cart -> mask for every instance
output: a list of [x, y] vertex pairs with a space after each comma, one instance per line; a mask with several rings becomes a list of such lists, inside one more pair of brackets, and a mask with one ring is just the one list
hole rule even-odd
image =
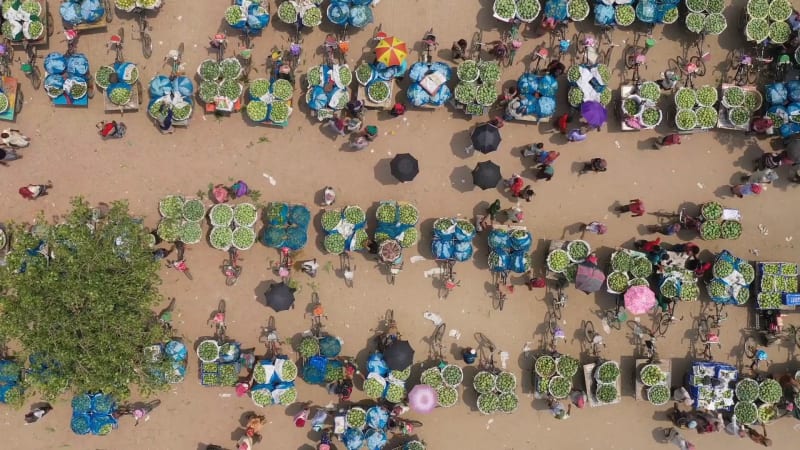
[[[61, 94], [59, 97], [51, 98], [51, 103], [55, 106], [80, 107], [88, 107], [89, 99], [88, 93], [81, 98], [76, 100], [71, 100], [70, 97], [65, 94]], [[133, 95], [132, 100], [133, 102]]]
[[[728, 120], [727, 113], [727, 109], [720, 100], [718, 109], [718, 119], [716, 127], [721, 129], [735, 131], [748, 131], [750, 123], [739, 126], [734, 125]], [[756, 86], [751, 85], [737, 86], [746, 92], [755, 92], [760, 94]], [[722, 97], [721, 93], [727, 89], [733, 87], [738, 87], [734, 84], [724, 83], [721, 85], [720, 98]]]
[[137, 111], [141, 103], [141, 99], [140, 95], [141, 91], [141, 85], [139, 80], [137, 80], [136, 85], [132, 87], [130, 101], [124, 105], [117, 105], [111, 102], [108, 95], [104, 95], [104, 110], [107, 112], [119, 112], [123, 113], [127, 111]]
[[49, 43], [49, 38], [54, 34], [54, 21], [49, 9], [49, 4], [47, 0], [43, 0], [42, 2], [45, 12], [44, 17], [41, 17], [45, 30], [42, 37], [36, 40], [26, 41], [27, 40], [12, 41], [12, 46], [16, 49], [23, 49], [26, 42], [28, 46], [41, 47], [46, 47]]
[[647, 359], [638, 359], [635, 361], [634, 374], [635, 384], [634, 399], [637, 401], [647, 401], [647, 387], [642, 382], [639, 375], [639, 371], [646, 365], [651, 364], [655, 365], [666, 374], [666, 379], [664, 383], [667, 387], [671, 387], [671, 360], [655, 362], [651, 362]]
[[632, 85], [622, 85], [620, 88], [620, 98], [618, 104], [616, 105], [615, 112], [620, 122], [621, 131], [637, 131], [654, 129], [658, 124], [652, 127], [643, 126], [639, 129], [629, 126], [624, 119], [625, 115], [623, 109], [623, 104], [624, 100], [632, 95], [636, 91], [636, 86]]
[[587, 391], [587, 395], [590, 407], [606, 406], [620, 403], [621, 399], [621, 394], [620, 390], [621, 386], [621, 376], [616, 378], [615, 386], [617, 390], [617, 398], [613, 401], [609, 403], [602, 403], [598, 401], [595, 395], [596, 385], [597, 384], [593, 375], [595, 368], [601, 364], [607, 361], [607, 360], [598, 359], [596, 363], [590, 363], [583, 366], [584, 379]]
[[[566, 250], [567, 245], [569, 241], [563, 240], [551, 240], [545, 257], [555, 250], [560, 249]], [[551, 271], [547, 266], [546, 259], [545, 260], [546, 274], [546, 278], [551, 280], [558, 281], [562, 274], [555, 272]]]
[[363, 101], [365, 106], [368, 108], [386, 110], [390, 110], [393, 105], [392, 94], [397, 90], [397, 82], [394, 78], [386, 81], [390, 84], [390, 94], [384, 102], [378, 103], [372, 101], [367, 94], [367, 86], [359, 86], [357, 96], [357, 100]]
[[16, 113], [21, 109], [22, 97], [18, 87], [18, 81], [15, 77], [1, 77], [2, 83], [2, 92], [8, 97], [9, 107], [0, 116], [0, 120], [10, 121], [14, 121]]

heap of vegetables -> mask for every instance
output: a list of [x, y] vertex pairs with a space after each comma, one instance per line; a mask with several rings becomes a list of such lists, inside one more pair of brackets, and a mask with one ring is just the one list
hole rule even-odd
[[420, 377], [420, 383], [430, 385], [437, 393], [438, 405], [447, 408], [454, 406], [457, 402], [459, 397], [458, 389], [463, 380], [463, 372], [460, 367], [450, 364], [440, 368], [439, 366], [432, 367], [423, 371]]
[[659, 285], [659, 290], [664, 297], [686, 301], [696, 301], [699, 296], [699, 289], [694, 272], [681, 268], [671, 266], [666, 268], [660, 278]]
[[709, 296], [715, 302], [726, 304], [744, 305], [750, 299], [750, 284], [755, 280], [755, 270], [751, 264], [744, 260], [736, 257], [726, 250], [723, 250], [717, 257], [712, 267], [713, 279], [709, 282], [706, 285]]
[[240, 344], [233, 342], [226, 342], [219, 345], [215, 340], [207, 340], [200, 343], [197, 349], [197, 353], [200, 360], [200, 378], [202, 386], [212, 387], [223, 386], [232, 387], [238, 382], [241, 365], [239, 361], [240, 353]]
[[453, 95], [447, 83], [452, 76], [452, 69], [446, 64], [442, 62], [435, 62], [429, 63], [421, 61], [413, 64], [409, 70], [409, 76], [411, 83], [409, 87], [406, 91], [406, 96], [412, 105], [418, 107], [429, 105], [438, 107], [447, 102]]
[[758, 263], [758, 270], [760, 277], [760, 281], [759, 292], [757, 298], [758, 307], [761, 309], [776, 309], [781, 307], [784, 294], [798, 293], [798, 269], [797, 264], [793, 263], [768, 262], [766, 263]]
[[[117, 407], [116, 401], [112, 398], [100, 392], [92, 394], [86, 393], [75, 395], [71, 402], [72, 410], [72, 416], [70, 425], [73, 432], [80, 435], [90, 434], [101, 436], [109, 434], [113, 429], [117, 427], [117, 421], [112, 414], [116, 411]], [[10, 390], [5, 394], [8, 399]]]
[[549, 75], [536, 75], [532, 73], [523, 73], [517, 81], [517, 86], [520, 96], [519, 107], [524, 109], [524, 114], [544, 118], [552, 116], [555, 112], [558, 83], [555, 77]]
[[473, 249], [472, 241], [475, 236], [475, 226], [468, 220], [457, 218], [439, 218], [434, 222], [433, 229], [434, 236], [431, 245], [432, 252], [436, 259], [448, 260], [453, 259], [459, 262], [463, 262], [468, 260], [472, 257]]
[[776, 82], [765, 86], [765, 95], [767, 103], [767, 111], [766, 116], [773, 120], [775, 129], [784, 137], [794, 135], [800, 132], [800, 81], [796, 80], [792, 80], [787, 82]]
[[225, 20], [229, 26], [235, 29], [245, 29], [251, 33], [257, 33], [264, 29], [268, 24], [270, 19], [267, 2], [259, 0], [250, 2], [252, 1], [235, 0], [233, 5], [226, 8], [224, 15]]
[[304, 205], [294, 205], [277, 202], [273, 202], [268, 204], [264, 211], [264, 220], [266, 225], [263, 236], [262, 241], [266, 246], [279, 249], [283, 247], [296, 251], [304, 247], [307, 240], [307, 230], [310, 219], [310, 212]]
[[501, 412], [509, 414], [514, 412], [518, 408], [519, 400], [514, 391], [517, 385], [516, 376], [512, 373], [504, 371], [495, 374], [485, 371], [481, 371], [476, 374], [473, 380], [473, 387], [478, 394], [477, 401], [478, 410], [483, 414], [489, 415], [497, 412]]
[[611, 271], [606, 279], [608, 290], [615, 293], [624, 293], [628, 287], [642, 285], [649, 286], [648, 279], [653, 272], [653, 268], [652, 264], [646, 257], [641, 254], [635, 253], [624, 249], [613, 252], [611, 259]]
[[495, 18], [504, 22], [510, 22], [515, 19], [528, 23], [532, 22], [538, 15], [541, 10], [541, 6], [538, 0], [495, 0], [493, 6], [493, 13]]
[[[87, 77], [91, 76], [88, 60], [84, 54], [63, 55], [57, 52], [52, 52], [45, 57], [44, 66], [46, 73], [44, 84], [45, 91], [53, 101], [60, 98], [65, 99], [65, 104], [71, 104], [86, 97], [88, 90]], [[6, 99], [6, 109], [8, 104]]]
[[697, 89], [686, 87], [679, 89], [675, 96], [675, 102], [678, 109], [676, 116], [676, 126], [682, 130], [690, 130], [694, 128], [709, 129], [715, 127], [717, 123], [718, 115], [715, 105], [718, 99], [717, 89], [712, 86], [705, 85]]
[[679, 17], [678, 5], [681, 0], [641, 0], [635, 3], [635, 14], [637, 19], [644, 23], [653, 24], [671, 24], [676, 22]]
[[633, 94], [623, 98], [622, 103], [623, 111], [627, 116], [638, 117], [643, 129], [651, 129], [660, 124], [663, 115], [661, 109], [657, 106], [661, 95], [661, 90], [658, 84], [652, 81], [644, 81], [638, 88], [634, 96]]
[[740, 222], [734, 219], [724, 220], [722, 216], [724, 208], [718, 202], [709, 202], [701, 205], [701, 210], [704, 220], [700, 228], [700, 235], [703, 240], [730, 239], [733, 240], [737, 239], [741, 236], [742, 226]]
[[198, 67], [197, 72], [202, 81], [198, 88], [198, 95], [201, 101], [205, 103], [214, 103], [217, 109], [227, 111], [232, 111], [235, 103], [239, 100], [243, 92], [244, 87], [239, 81], [243, 72], [241, 64], [237, 58], [232, 57], [224, 59], [220, 62], [210, 59], [204, 60]]
[[[332, 0], [329, 5], [326, 12], [329, 20], [336, 25], [347, 27], [362, 28], [368, 24], [373, 22], [373, 15], [370, 6], [373, 0]], [[322, 3], [322, 0], [309, 0], [318, 5]]]
[[278, 5], [278, 18], [284, 23], [293, 25], [299, 23], [304, 27], [312, 28], [320, 25], [322, 21], [322, 12], [319, 6], [322, 2], [319, 0], [314, 2], [304, 1], [287, 0]]
[[[353, 79], [353, 73], [347, 65], [336, 64], [332, 66], [322, 65], [311, 67], [306, 76], [308, 87], [305, 99], [309, 107], [320, 121], [333, 117], [334, 112], [345, 108], [350, 97], [350, 91], [348, 87]], [[374, 78], [372, 66], [362, 65], [356, 70], [356, 77], [362, 85], [366, 86], [368, 82]], [[333, 88], [328, 90], [324, 87], [333, 81]], [[363, 83], [361, 76], [367, 77]]]
[[534, 363], [533, 369], [535, 384], [534, 388], [537, 397], [546, 397], [548, 394], [560, 399], [567, 397], [572, 389], [572, 379], [577, 373], [580, 367], [579, 361], [572, 357], [565, 355], [555, 357], [548, 355], [544, 355], [537, 358]]
[[662, 371], [658, 365], [652, 364], [647, 364], [640, 370], [639, 374], [641, 382], [647, 387], [647, 399], [654, 405], [659, 406], [665, 404], [670, 398], [670, 388], [666, 386], [667, 374]]
[[366, 216], [364, 210], [355, 204], [350, 206], [346, 206], [341, 209], [332, 209], [323, 212], [321, 218], [321, 225], [326, 234], [323, 243], [326, 251], [333, 254], [338, 254], [347, 251], [357, 251], [365, 249], [369, 238], [365, 229], [366, 223]]
[[144, 349], [145, 360], [147, 364], [147, 370], [150, 375], [159, 379], [165, 383], [174, 384], [182, 382], [185, 379], [186, 369], [188, 361], [188, 353], [185, 345], [181, 342], [177, 340], [172, 340], [164, 344], [155, 344]]
[[180, 241], [186, 244], [196, 244], [201, 240], [202, 234], [201, 221], [205, 215], [205, 206], [201, 199], [185, 199], [179, 195], [168, 195], [160, 200], [159, 205], [159, 212], [162, 218], [157, 228], [157, 234], [163, 240], [169, 242]]
[[526, 229], [520, 228], [509, 231], [498, 229], [492, 229], [488, 236], [488, 243], [490, 252], [488, 258], [489, 268], [494, 272], [512, 271], [516, 273], [524, 273], [531, 269], [531, 256], [529, 252], [532, 242], [532, 234]]
[[746, 131], [749, 129], [750, 122], [754, 114], [759, 110], [763, 103], [763, 99], [760, 93], [754, 89], [743, 89], [737, 86], [729, 86], [723, 90], [721, 104], [725, 111], [725, 116], [733, 127]]
[[588, 0], [573, 0], [568, 2], [567, 9], [567, 14], [570, 20], [575, 22], [579, 22], [584, 20], [588, 17], [590, 10]]
[[598, 402], [602, 404], [607, 404], [616, 403], [619, 399], [620, 394], [618, 388], [620, 373], [619, 365], [614, 361], [606, 361], [597, 366], [594, 373], [595, 385], [595, 397]]
[[291, 100], [293, 96], [294, 90], [293, 84], [284, 79], [276, 79], [272, 81], [262, 78], [250, 81], [248, 91], [249, 97], [249, 101], [246, 107], [247, 117], [254, 122], [269, 122], [276, 125], [285, 125], [292, 111], [291, 104]]
[[456, 68], [459, 81], [454, 90], [454, 97], [457, 102], [465, 106], [465, 112], [470, 115], [483, 115], [485, 110], [497, 100], [499, 92], [497, 86], [501, 73], [500, 65], [494, 61], [486, 61], [478, 62], [474, 60], [465, 60]]
[[793, 11], [792, 3], [788, 0], [749, 0], [746, 8], [748, 21], [745, 26], [745, 36], [748, 41], [760, 43], [768, 39], [773, 44], [782, 44], [788, 41], [792, 33], [788, 20]]
[[[595, 23], [607, 26], [620, 26], [624, 27], [632, 25], [637, 16], [637, 9], [634, 8], [635, 4], [630, 2], [625, 3], [619, 2], [608, 4], [600, 2], [595, 2], [594, 9], [594, 13]], [[656, 21], [651, 19], [651, 23]]]
[[[570, 87], [567, 94], [569, 103], [574, 107], [579, 107], [585, 101], [597, 101], [604, 105], [608, 105], [613, 97], [608, 85], [611, 76], [611, 72], [607, 65], [601, 64], [592, 65], [584, 64], [571, 66], [567, 71], [567, 78], [570, 84]], [[581, 88], [578, 83], [579, 79], [584, 87], [585, 88]]]
[[405, 398], [407, 393], [405, 383], [410, 375], [410, 367], [401, 371], [393, 370], [386, 376], [382, 376], [377, 372], [373, 372], [369, 373], [363, 385], [365, 395], [372, 399], [384, 399], [390, 403], [401, 403]]
[[737, 402], [734, 407], [734, 414], [740, 423], [750, 425], [756, 422], [760, 422], [766, 424], [777, 418], [777, 411], [776, 404], [780, 401], [783, 396], [783, 391], [779, 382], [773, 379], [769, 379], [759, 382], [750, 378], [745, 378], [738, 382], [735, 389], [736, 398]]
[[397, 240], [403, 248], [408, 248], [414, 245], [418, 240], [418, 230], [416, 226], [419, 220], [419, 213], [417, 209], [413, 204], [406, 202], [386, 201], [382, 201], [376, 210], [377, 228], [374, 236], [376, 243], [380, 244], [387, 239]]
[[256, 207], [249, 203], [242, 203], [232, 206], [223, 203], [212, 206], [208, 214], [209, 220], [212, 226], [209, 236], [210, 245], [219, 250], [226, 251], [232, 246], [240, 250], [247, 250], [255, 243], [256, 237], [254, 226], [258, 216]]
[[689, 12], [685, 19], [685, 23], [688, 30], [694, 33], [712, 35], [720, 35], [727, 27], [727, 22], [725, 17], [722, 13], [725, 6], [725, 0], [686, 0], [686, 5]]
[[[692, 362], [692, 367], [687, 377], [689, 393], [694, 400], [694, 408], [712, 411], [723, 409], [729, 410], [734, 404], [734, 387], [738, 378], [738, 371], [732, 366], [723, 363], [700, 361]], [[711, 385], [714, 379], [723, 380], [719, 386]]]
[[162, 0], [115, 0], [114, 3], [116, 8], [123, 11], [128, 12], [132, 12], [136, 8], [144, 9], [149, 10], [155, 10], [160, 8], [162, 4]]
[[25, 40], [33, 41], [37, 41], [43, 38], [46, 26], [42, 4], [36, 0], [7, 0], [2, 3], [2, 16], [4, 20], [0, 28], [4, 36], [10, 40], [17, 42]]
[[193, 108], [193, 100], [194, 86], [192, 82], [188, 77], [180, 76], [176, 77], [172, 80], [168, 77], [163, 75], [159, 75], [150, 80], [149, 90], [151, 99], [148, 105], [148, 113], [154, 120], [159, 121], [163, 120], [171, 109], [174, 121], [186, 121], [191, 115]]
[[298, 366], [292, 361], [283, 356], [279, 356], [271, 360], [261, 360], [256, 362], [251, 381], [252, 386], [249, 393], [254, 404], [261, 407], [275, 405], [287, 406], [297, 401], [297, 391], [295, 385], [295, 381], [299, 373]]

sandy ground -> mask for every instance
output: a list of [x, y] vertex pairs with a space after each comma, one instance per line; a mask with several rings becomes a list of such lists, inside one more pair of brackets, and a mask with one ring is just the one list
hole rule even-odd
[[[526, 224], [536, 237], [534, 263], [541, 270], [548, 239], [576, 237], [578, 223], [601, 219], [609, 225], [609, 234], [589, 237], [604, 266], [613, 248], [637, 238], [645, 225], [657, 223], [653, 215], [635, 219], [613, 215], [614, 202], [640, 197], [650, 210], [674, 211], [685, 202], [693, 204], [716, 199], [742, 211], [745, 232], [738, 242], [714, 242], [703, 249], [715, 253], [725, 248], [746, 259], [757, 249], [761, 260], [793, 260], [794, 215], [786, 210], [793, 188], [783, 178], [757, 198], [732, 199], [726, 189], [769, 144], [724, 131], [690, 135], [679, 148], [649, 150], [655, 132], [623, 133], [615, 122], [583, 143], [566, 144], [562, 136], [539, 133], [548, 127], [514, 123], [504, 127], [501, 150], [488, 156], [464, 154], [469, 128], [476, 123], [446, 108], [435, 111], [411, 111], [399, 120], [369, 111], [366, 121], [380, 126], [380, 139], [358, 154], [344, 150], [345, 140], [331, 138], [300, 104], [285, 130], [249, 125], [239, 115], [220, 119], [195, 111], [190, 127], [162, 137], [141, 111], [123, 116], [129, 134], [122, 140], [103, 142], [95, 135], [95, 122], [120, 116], [104, 113], [100, 94], [91, 101], [88, 110], [53, 108], [42, 90], [34, 92], [24, 78], [25, 104], [16, 126], [34, 138], [23, 159], [5, 169], [0, 199], [6, 220], [29, 220], [42, 209], [47, 217], [66, 211], [70, 196], [83, 195], [93, 202], [128, 198], [134, 211], [147, 216], [146, 223], [156, 225], [158, 198], [175, 192], [190, 196], [212, 184], [242, 179], [263, 193], [263, 199], [307, 203], [316, 215], [322, 186], [336, 186], [339, 205], [358, 204], [372, 213], [379, 199], [409, 200], [420, 207], [423, 240], [407, 253], [428, 259], [407, 266], [391, 287], [373, 260], [357, 255], [355, 288], [346, 288], [338, 272], [325, 270], [314, 280], [329, 314], [326, 330], [344, 338], [344, 353], [366, 357], [369, 339], [387, 308], [393, 308], [400, 328], [417, 350], [415, 361], [425, 363], [432, 324], [421, 317], [428, 310], [440, 314], [461, 339], [445, 338], [451, 359], [462, 346], [475, 346], [474, 333], [481, 331], [511, 356], [507, 366], [521, 379], [521, 408], [513, 415], [482, 416], [475, 410], [475, 394], [466, 388], [459, 406], [418, 418], [425, 423], [419, 434], [433, 448], [538, 449], [542, 448], [635, 449], [656, 447], [657, 430], [666, 425], [663, 409], [633, 400], [633, 350], [627, 328], [607, 336], [607, 356], [622, 361], [624, 396], [621, 405], [576, 411], [568, 422], [554, 421], [542, 402], [530, 395], [530, 353], [541, 348], [547, 299], [543, 290], [517, 289], [500, 312], [492, 308], [485, 238], [478, 238], [475, 259], [456, 267], [462, 285], [444, 301], [437, 298], [437, 282], [422, 275], [435, 264], [429, 249], [433, 218], [444, 216], [472, 216], [496, 198], [511, 202], [500, 190], [473, 190], [468, 172], [478, 161], [491, 159], [501, 165], [505, 177], [516, 171], [532, 176], [518, 156], [521, 146], [540, 141], [562, 152], [552, 182], [535, 182], [536, 198], [524, 204]], [[69, 431], [70, 406], [62, 401], [39, 425], [21, 429], [23, 412], [1, 409], [0, 430], [8, 448], [195, 449], [209, 442], [232, 446], [243, 415], [254, 408], [249, 399], [230, 396], [231, 389], [203, 388], [196, 380], [196, 358], [190, 358], [187, 381], [158, 396], [164, 401], [147, 422], [134, 429], [129, 417], [108, 438], [78, 437]], [[195, 281], [164, 268], [163, 294], [179, 298], [175, 325], [189, 343], [211, 332], [205, 322], [220, 298], [228, 299], [229, 334], [247, 346], [256, 346], [258, 333], [272, 313], [260, 302], [267, 281], [274, 279], [267, 265], [278, 257], [276, 251], [259, 245], [243, 254], [244, 273], [236, 287], [226, 288], [219, 267], [224, 255], [203, 244], [191, 247], [187, 255]], [[376, 24], [413, 44], [433, 25], [443, 47], [438, 56], [446, 59], [451, 41], [471, 36], [477, 25], [492, 39], [506, 26], [491, 18], [491, 2], [446, 2], [384, 0], [375, 8]], [[221, 21], [225, 4], [201, 0], [190, 8], [169, 1], [153, 20], [154, 57], [144, 61], [137, 42], [128, 39], [125, 55], [140, 66], [145, 80], [164, 71], [161, 57], [183, 40], [188, 73], [207, 57], [207, 36], [228, 28]], [[289, 426], [297, 407], [263, 409], [269, 420], [261, 448], [316, 449], [316, 434]], [[701, 310], [699, 303], [678, 306], [683, 319], [658, 346], [663, 357], [673, 357], [673, 380], [684, 374], [691, 351], [693, 320]], [[562, 320], [569, 339], [562, 351], [574, 355], [580, 352], [580, 323], [614, 301], [608, 294], [586, 295], [569, 289], [570, 301]], [[656, 30], [657, 45], [649, 55], [644, 77], [654, 80], [689, 37], [679, 24]], [[302, 286], [295, 309], [275, 315], [279, 332], [286, 338], [295, 337], [309, 326], [303, 314], [311, 292], [310, 278], [297, 274]], [[714, 355], [721, 361], [739, 362], [747, 309], [734, 309], [721, 335], [725, 350]], [[717, 84], [727, 51], [744, 43], [733, 25], [718, 38], [708, 38], [714, 68], [702, 82]], [[254, 42], [258, 76], [264, 76], [264, 59], [273, 45], [288, 45], [289, 27], [275, 21]], [[420, 160], [421, 172], [414, 182], [399, 185], [389, 174], [389, 158], [399, 152], [411, 152]], [[103, 46], [109, 33], [82, 34], [78, 50], [88, 53], [93, 68], [114, 58]], [[300, 72], [321, 61], [320, 47], [327, 25], [305, 36]], [[511, 84], [524, 69], [533, 48], [550, 37], [533, 38], [528, 32], [516, 64], [504, 73], [503, 81]], [[50, 179], [56, 184], [50, 195], [34, 202], [21, 201], [17, 187]], [[753, 445], [724, 435], [690, 437], [702, 449], [738, 448]], [[794, 423], [786, 418], [768, 428], [778, 448], [789, 446]], [[323, 254], [317, 222], [310, 241], [298, 258], [319, 257], [323, 265], [337, 258]], [[609, 160], [608, 173], [577, 176], [579, 163], [599, 155]], [[300, 399], [326, 405], [333, 399], [321, 387], [299, 383]], [[793, 355], [785, 348], [770, 350], [774, 370], [796, 369]], [[352, 36], [350, 64], [357, 63], [372, 31], [372, 26]], [[618, 71], [625, 42], [634, 35], [618, 29], [612, 59]], [[123, 25], [129, 38], [132, 21], [116, 18], [109, 31]], [[51, 39], [50, 50], [64, 50], [59, 33]], [[728, 7], [729, 22], [734, 24], [740, 9]]]

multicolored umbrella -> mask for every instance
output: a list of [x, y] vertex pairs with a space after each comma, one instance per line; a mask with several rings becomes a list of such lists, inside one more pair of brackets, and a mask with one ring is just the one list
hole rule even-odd
[[438, 396], [436, 390], [431, 386], [424, 384], [415, 385], [408, 394], [409, 406], [415, 411], [421, 413], [428, 413], [432, 411], [436, 408], [438, 401]]
[[394, 66], [398, 66], [404, 62], [408, 55], [408, 49], [405, 42], [395, 37], [387, 37], [379, 42], [375, 48], [376, 60], [381, 63], [389, 67]]
[[633, 314], [636, 315], [644, 314], [655, 306], [657, 302], [654, 292], [647, 286], [632, 286], [624, 293], [624, 300], [625, 308]]

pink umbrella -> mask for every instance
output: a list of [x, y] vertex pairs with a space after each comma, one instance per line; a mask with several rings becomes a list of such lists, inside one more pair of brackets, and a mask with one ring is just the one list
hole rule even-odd
[[626, 291], [624, 295], [624, 303], [626, 308], [634, 315], [644, 314], [655, 306], [657, 302], [654, 292], [648, 286], [633, 286]]
[[434, 410], [438, 403], [438, 396], [435, 389], [428, 385], [421, 384], [416, 386], [408, 393], [409, 406], [415, 411], [421, 413], [428, 413]]

